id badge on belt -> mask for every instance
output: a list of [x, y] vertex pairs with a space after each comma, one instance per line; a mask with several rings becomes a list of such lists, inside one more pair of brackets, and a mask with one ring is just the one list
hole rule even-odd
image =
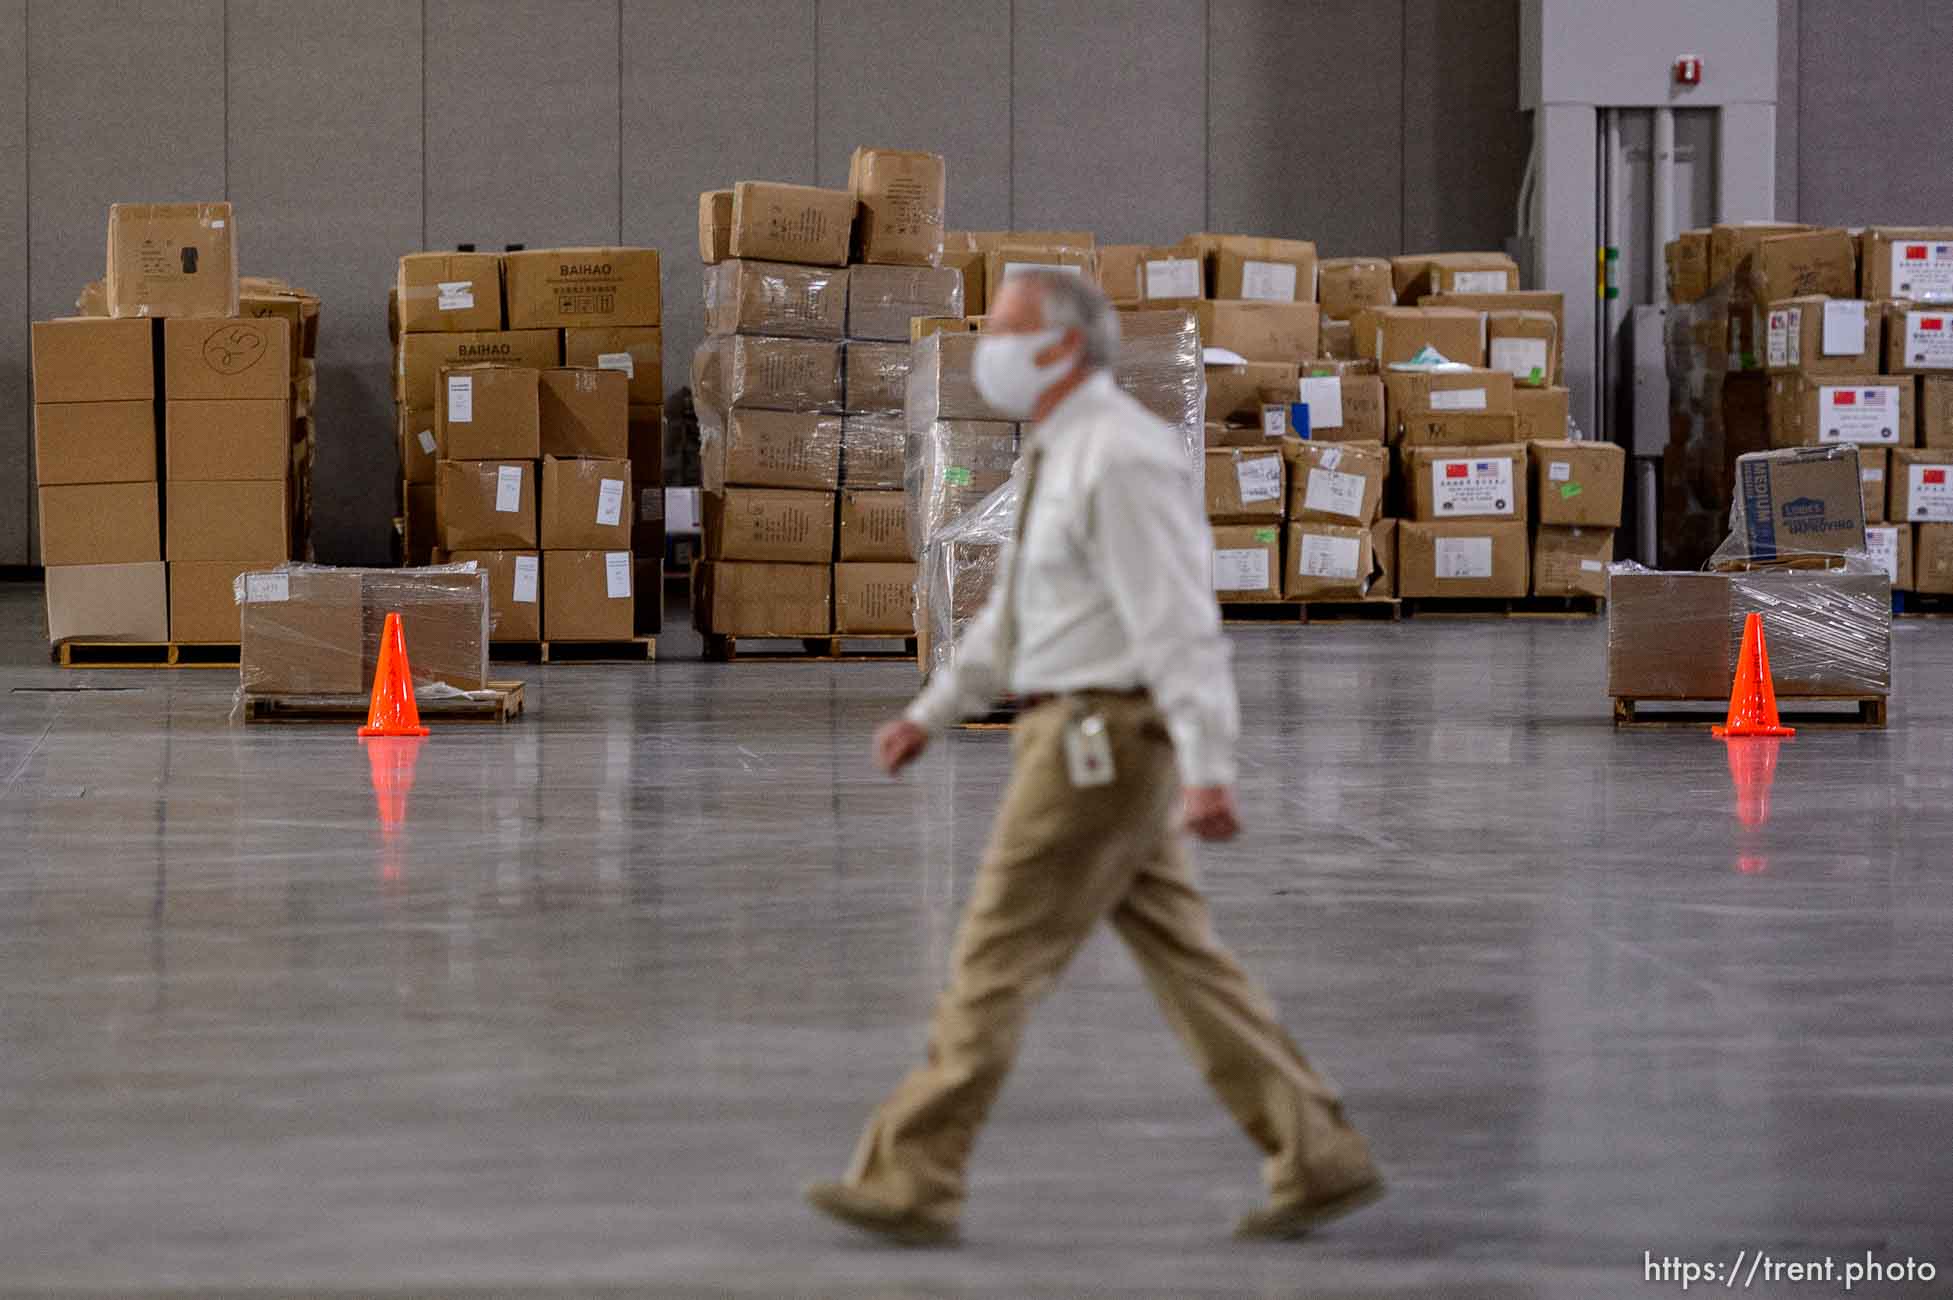
[[1110, 742], [1104, 718], [1096, 713], [1085, 713], [1076, 711], [1067, 722], [1064, 735], [1064, 745], [1070, 781], [1076, 789], [1107, 785], [1113, 782], [1116, 774]]

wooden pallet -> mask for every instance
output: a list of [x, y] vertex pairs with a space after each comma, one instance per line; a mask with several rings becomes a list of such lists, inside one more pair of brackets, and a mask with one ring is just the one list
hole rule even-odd
[[[1778, 696], [1780, 718], [1787, 726], [1818, 729], [1885, 729], [1888, 717], [1888, 697], [1872, 695], [1823, 695], [1788, 697]], [[1614, 725], [1618, 728], [1651, 729], [1703, 728], [1724, 723], [1728, 714], [1728, 704], [1705, 700], [1613, 696]], [[1810, 705], [1854, 705], [1850, 713], [1837, 708], [1814, 709]], [[1667, 707], [1644, 713], [1638, 707], [1645, 704], [1659, 704]]]
[[1295, 623], [1361, 621], [1399, 621], [1403, 615], [1402, 602], [1390, 597], [1345, 601], [1274, 601], [1266, 600], [1221, 602], [1222, 621], [1229, 624], [1263, 622]]
[[[918, 643], [915, 637], [887, 636], [831, 636], [808, 638], [790, 638], [744, 637], [707, 633], [702, 635], [704, 660], [721, 663], [798, 661], [810, 662], [916, 662], [918, 655]], [[890, 648], [898, 644], [903, 647], [900, 651]]]
[[1602, 597], [1576, 596], [1570, 597], [1479, 598], [1410, 598], [1405, 600], [1406, 613], [1415, 618], [1585, 620], [1599, 617], [1605, 612], [1606, 602]]
[[611, 641], [572, 641], [562, 640], [522, 641], [490, 641], [490, 660], [496, 661], [544, 664], [607, 662], [655, 662], [657, 637], [637, 637]]
[[192, 668], [237, 670], [240, 664], [239, 643], [111, 642], [77, 640], [64, 642], [53, 648], [52, 658], [63, 669], [163, 669]]
[[[370, 697], [366, 695], [244, 695], [244, 716], [246, 723], [344, 723], [364, 721], [368, 716]], [[416, 701], [420, 716], [424, 724], [461, 723], [507, 723], [522, 715], [524, 708], [524, 683], [517, 681], [488, 682], [487, 689], [495, 694], [493, 699], [428, 698]]]

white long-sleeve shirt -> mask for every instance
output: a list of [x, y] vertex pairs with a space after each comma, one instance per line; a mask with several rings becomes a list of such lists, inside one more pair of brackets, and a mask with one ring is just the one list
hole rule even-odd
[[[999, 562], [988, 601], [958, 641], [956, 652], [907, 710], [909, 720], [932, 731], [987, 708], [1006, 690], [1022, 695], [1146, 687], [1168, 722], [1183, 783], [1194, 787], [1233, 784], [1239, 722], [1231, 661], [1212, 588], [1212, 536], [1189, 485], [1184, 449], [1172, 431], [1100, 371], [1075, 389], [1028, 435], [1042, 451], [1037, 484], [1019, 554], [1009, 548]], [[999, 616], [1018, 564], [1015, 656], [1007, 670], [997, 662]]]

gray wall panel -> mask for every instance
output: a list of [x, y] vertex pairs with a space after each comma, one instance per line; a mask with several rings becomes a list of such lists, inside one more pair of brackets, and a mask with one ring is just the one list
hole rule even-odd
[[663, 250], [666, 387], [671, 391], [688, 383], [690, 359], [702, 329], [700, 266], [697, 257], [697, 197], [701, 191], [752, 178], [812, 185], [816, 177], [815, 0], [718, 0], [708, 22], [685, 0], [627, 0], [623, 10], [624, 241]]
[[818, 110], [820, 185], [845, 187], [851, 153], [857, 145], [926, 150], [945, 156], [949, 180], [947, 219], [951, 228], [988, 230], [1007, 227], [1010, 207], [1010, 6], [1007, 0], [852, 0], [820, 6]]
[[1800, 185], [1797, 142], [1802, 78], [1800, 64], [1801, 26], [1800, 0], [1778, 0], [1778, 97], [1776, 113], [1776, 217], [1785, 220], [1798, 219]]
[[1018, 229], [1092, 229], [1104, 243], [1171, 242], [1207, 226], [1206, 5], [1199, 0], [1017, 0], [1013, 7], [1012, 129], [1013, 223]]
[[1403, 136], [1403, 240], [1406, 251], [1500, 249], [1515, 230], [1515, 207], [1531, 140], [1530, 117], [1518, 110], [1518, 0], [1409, 0], [1404, 13]]
[[[1210, 79], [1212, 108], [1208, 128], [1209, 229], [1314, 239], [1323, 255], [1392, 254], [1403, 250], [1403, 16], [1399, 3], [1352, 4], [1334, 0], [1212, 0], [1210, 24]], [[1506, 56], [1516, 67], [1516, 45]]]
[[385, 309], [394, 258], [419, 244], [421, 233], [421, 5], [418, 0], [342, 0], [329, 8], [270, 0], [229, 0], [229, 190], [241, 216], [243, 270], [282, 276], [321, 295], [317, 464], [315, 468], [315, 539], [321, 559], [345, 563], [384, 563], [399, 477], [394, 446]]
[[619, 150], [618, 0], [425, 0], [425, 240], [431, 249], [469, 242], [496, 249], [512, 242], [536, 246], [616, 243], [619, 229]]
[[[11, 297], [0, 313], [0, 565], [23, 565], [30, 562], [33, 485], [31, 463], [31, 384], [29, 370], [29, 302]], [[26, 0], [0, 0], [0, 283], [21, 286], [27, 284], [28, 266], [27, 232], [26, 71]]]

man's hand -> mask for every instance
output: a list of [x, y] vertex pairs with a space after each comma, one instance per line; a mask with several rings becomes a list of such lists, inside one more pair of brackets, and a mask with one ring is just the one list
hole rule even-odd
[[1240, 823], [1232, 786], [1184, 787], [1184, 824], [1189, 831], [1203, 840], [1222, 841], [1232, 839], [1239, 833]]
[[897, 719], [879, 728], [874, 739], [875, 762], [890, 777], [898, 776], [902, 769], [921, 755], [929, 744], [929, 733], [918, 725], [905, 719]]

